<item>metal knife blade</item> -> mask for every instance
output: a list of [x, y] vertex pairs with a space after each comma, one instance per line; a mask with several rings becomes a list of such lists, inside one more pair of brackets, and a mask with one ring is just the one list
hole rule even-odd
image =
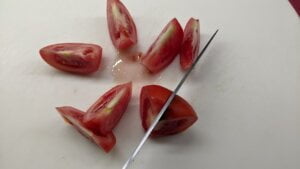
[[192, 65], [188, 70], [176, 87], [172, 94], [171, 94], [166, 102], [162, 108], [159, 113], [154, 120], [151, 125], [148, 129], [144, 136], [132, 154], [128, 159], [124, 165], [123, 165], [122, 169], [127, 169], [129, 166], [134, 160], [134, 159], [140, 151], [142, 147], [148, 138], [155, 127], [166, 110], [172, 101], [190, 73], [193, 69], [207, 48], [218, 32], [219, 30], [217, 29], [213, 35], [211, 37], [205, 46], [196, 59]]

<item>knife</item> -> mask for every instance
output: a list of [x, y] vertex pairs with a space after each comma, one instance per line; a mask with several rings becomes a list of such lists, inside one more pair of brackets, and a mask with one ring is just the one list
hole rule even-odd
[[213, 35], [211, 37], [205, 46], [196, 59], [192, 65], [185, 74], [181, 80], [176, 87], [172, 94], [171, 94], [166, 102], [162, 108], [159, 113], [154, 120], [151, 125], [148, 129], [144, 136], [141, 140], [137, 147], [136, 147], [134, 151], [125, 163], [122, 168], [123, 169], [127, 169], [134, 160], [137, 155], [140, 151], [142, 147], [143, 146], [155, 127], [172, 101], [183, 84], [189, 75], [190, 73], [196, 65], [199, 60], [207, 48], [218, 32], [219, 30], [217, 29]]

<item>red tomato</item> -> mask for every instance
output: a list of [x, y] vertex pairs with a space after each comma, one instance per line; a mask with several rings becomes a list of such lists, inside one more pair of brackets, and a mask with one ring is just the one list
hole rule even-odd
[[300, 1], [298, 0], [289, 0], [290, 4], [291, 3], [295, 10], [298, 14], [299, 17], [300, 15]]
[[182, 68], [182, 69], [186, 70], [186, 69], [190, 68], [193, 63], [195, 57], [198, 55], [200, 43], [200, 34], [199, 21], [198, 19], [190, 18], [190, 19], [187, 23], [184, 30], [184, 36], [181, 50], [180, 55], [180, 64]]
[[102, 55], [102, 49], [100, 46], [92, 44], [76, 43], [63, 43], [59, 44], [56, 44], [48, 46], [45, 47], [40, 50], [40, 54], [43, 59], [50, 65], [60, 70], [73, 73], [83, 74], [87, 74], [92, 73], [98, 70], [100, 66]]
[[[155, 137], [160, 136], [165, 136], [179, 133], [185, 130], [191, 126], [198, 119], [196, 113], [193, 109], [189, 103], [179, 96], [175, 96], [174, 100], [172, 102], [159, 122], [153, 131], [151, 136]], [[155, 85], [149, 85], [143, 87], [141, 91], [140, 98], [140, 113], [143, 127], [146, 131], [150, 126], [157, 115], [171, 94], [171, 91], [161, 86]]]
[[108, 91], [103, 95], [88, 109], [86, 114], [84, 116], [83, 121], [88, 128], [99, 134], [103, 134], [105, 135], [113, 130], [113, 129], [118, 123], [125, 111], [131, 98], [132, 92], [132, 82], [124, 84], [118, 85], [114, 87]]
[[173, 60], [180, 50], [183, 37], [183, 31], [179, 23], [176, 18], [174, 18], [168, 23], [155, 41], [150, 47], [146, 54], [140, 59], [142, 59], [142, 63], [150, 72], [155, 73], [159, 72], [160, 71], [169, 65]]
[[137, 33], [135, 24], [129, 12], [122, 2], [119, 0], [107, 0], [107, 18], [109, 33], [112, 41], [115, 47], [120, 50], [128, 49], [137, 43]]
[[116, 142], [116, 139], [113, 133], [111, 132], [106, 135], [98, 135], [93, 132], [85, 127], [82, 121], [85, 113], [79, 110], [72, 107], [56, 107], [57, 110], [62, 116], [65, 120], [67, 122], [77, 129], [81, 134], [89, 139], [95, 143], [100, 147], [102, 147], [105, 152], [109, 152], [114, 146]]

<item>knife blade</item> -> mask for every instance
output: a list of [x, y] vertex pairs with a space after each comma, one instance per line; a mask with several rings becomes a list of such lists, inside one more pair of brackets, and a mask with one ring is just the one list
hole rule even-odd
[[148, 138], [155, 127], [172, 101], [183, 84], [189, 75], [190, 73], [196, 65], [199, 60], [204, 53], [211, 42], [214, 38], [218, 32], [219, 30], [217, 29], [206, 44], [192, 65], [185, 74], [181, 80], [176, 87], [172, 94], [171, 94], [166, 102], [162, 108], [159, 113], [154, 120], [151, 125], [148, 129], [144, 136], [141, 140], [137, 147], [136, 147], [134, 151], [125, 163], [122, 168], [123, 169], [127, 169], [134, 160], [137, 155], [140, 151], [142, 147], [145, 143]]

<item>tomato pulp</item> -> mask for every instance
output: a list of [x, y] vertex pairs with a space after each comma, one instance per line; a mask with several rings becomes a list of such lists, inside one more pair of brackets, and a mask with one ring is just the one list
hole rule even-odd
[[119, 0], [107, 0], [107, 18], [108, 26], [110, 37], [114, 46], [118, 49], [120, 50], [124, 50], [129, 48], [133, 46], [137, 43], [137, 32], [135, 24], [129, 12], [123, 3]]
[[[165, 136], [180, 133], [188, 128], [197, 121], [198, 118], [196, 113], [190, 104], [177, 94], [151, 134], [151, 136], [155, 137], [160, 136]], [[161, 86], [155, 85], [144, 86], [141, 90], [140, 97], [140, 113], [143, 127], [145, 131], [149, 128], [155, 118], [167, 100], [172, 93], [171, 91]]]
[[77, 129], [77, 131], [81, 133], [84, 136], [95, 143], [100, 147], [102, 147], [105, 152], [109, 152], [114, 146], [116, 143], [116, 139], [113, 133], [111, 132], [105, 135], [99, 135], [93, 132], [93, 131], [86, 128], [83, 122], [83, 116], [86, 113], [72, 107], [66, 106], [64, 107], [58, 107], [56, 108], [57, 110], [65, 120], [67, 122]]
[[180, 55], [180, 64], [182, 69], [185, 70], [191, 67], [195, 58], [198, 54], [199, 53], [200, 41], [200, 35], [199, 20], [192, 18], [190, 18], [190, 19], [187, 23], [184, 30], [184, 36], [181, 50]]
[[150, 47], [145, 55], [142, 56], [141, 61], [144, 66], [152, 73], [156, 73], [167, 67], [174, 59], [177, 54], [179, 53], [181, 46], [183, 38], [183, 31], [177, 19], [175, 18], [168, 23], [155, 41]]
[[113, 130], [120, 120], [122, 116], [126, 110], [132, 94], [132, 84], [130, 81], [129, 83], [118, 85], [114, 87], [108, 91], [103, 95], [88, 109], [86, 114], [84, 115], [83, 120], [84, 124], [90, 129], [99, 134], [105, 135]]
[[55, 44], [47, 46], [41, 49], [40, 50], [40, 54], [44, 61], [55, 68], [60, 70], [63, 71], [80, 74], [87, 74], [92, 73], [98, 70], [100, 66], [102, 57], [102, 48], [99, 46], [94, 44], [74, 43], [62, 43], [58, 44]]

